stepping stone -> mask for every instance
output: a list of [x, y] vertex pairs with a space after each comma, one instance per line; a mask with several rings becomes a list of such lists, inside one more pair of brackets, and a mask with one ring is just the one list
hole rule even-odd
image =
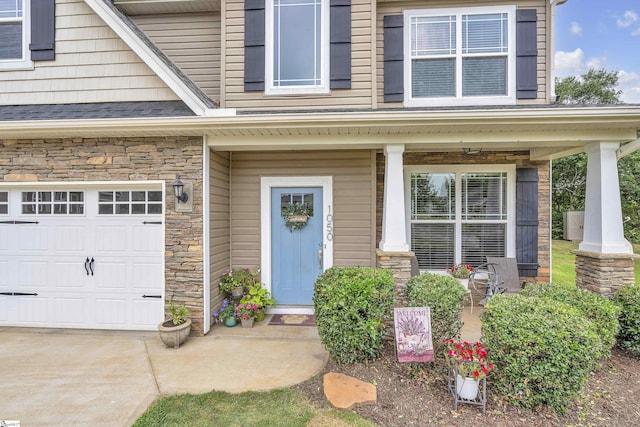
[[326, 397], [331, 406], [337, 409], [349, 410], [357, 406], [370, 403], [375, 403], [377, 400], [377, 394], [376, 387], [372, 384], [364, 382], [352, 377], [342, 374], [331, 372], [324, 375], [323, 379], [324, 391]]

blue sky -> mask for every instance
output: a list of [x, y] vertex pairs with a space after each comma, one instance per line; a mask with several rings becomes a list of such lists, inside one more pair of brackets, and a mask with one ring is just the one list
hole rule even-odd
[[623, 91], [622, 100], [628, 103], [640, 103], [640, 0], [570, 0], [557, 8], [555, 29], [556, 41], [556, 76], [561, 77], [582, 74], [590, 68], [602, 68], [619, 72], [619, 89]]

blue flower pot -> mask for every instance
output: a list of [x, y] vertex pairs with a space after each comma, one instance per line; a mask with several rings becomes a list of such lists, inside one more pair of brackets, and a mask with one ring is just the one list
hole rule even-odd
[[237, 319], [234, 317], [229, 317], [224, 320], [224, 325], [228, 327], [233, 327], [237, 325]]

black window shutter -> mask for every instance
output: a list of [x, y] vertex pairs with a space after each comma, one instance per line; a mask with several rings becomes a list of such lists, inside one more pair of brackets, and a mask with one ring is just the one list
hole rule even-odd
[[516, 186], [516, 255], [518, 265], [519, 275], [527, 277], [536, 277], [538, 268], [538, 170], [535, 168], [524, 168], [517, 169]]
[[55, 0], [31, 0], [31, 41], [29, 47], [31, 54], [31, 61], [55, 60]]
[[265, 87], [265, 0], [245, 0], [244, 8], [245, 13], [244, 56], [244, 87], [245, 91], [263, 91]]
[[384, 31], [383, 33], [384, 43], [384, 102], [392, 102], [403, 101], [404, 97], [403, 64], [403, 31], [404, 15], [388, 15], [383, 18]]
[[351, 0], [331, 0], [330, 5], [330, 89], [347, 89], [351, 88]]
[[537, 16], [535, 9], [518, 9], [516, 13], [516, 97], [519, 99], [533, 99], [537, 98], [538, 87], [537, 82]]

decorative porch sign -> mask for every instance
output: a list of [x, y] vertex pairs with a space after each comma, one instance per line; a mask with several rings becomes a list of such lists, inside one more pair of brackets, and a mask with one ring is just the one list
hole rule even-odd
[[395, 334], [397, 354], [399, 362], [429, 362], [434, 360], [430, 314], [430, 307], [408, 307], [406, 308], [394, 308], [394, 316]]

